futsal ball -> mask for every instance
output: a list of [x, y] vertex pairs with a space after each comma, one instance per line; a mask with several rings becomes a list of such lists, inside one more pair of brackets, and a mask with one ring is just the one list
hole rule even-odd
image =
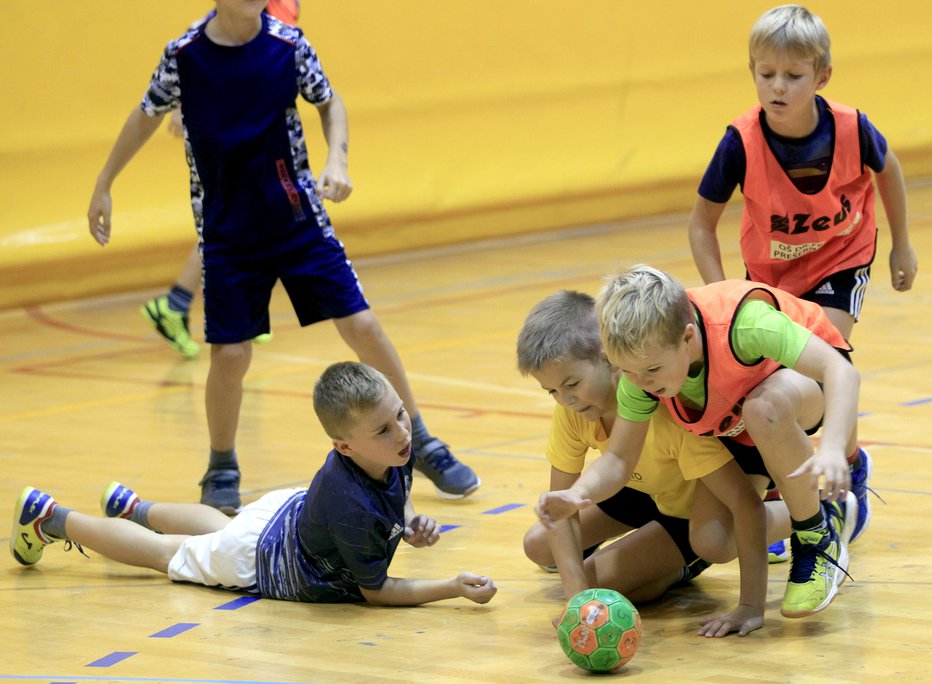
[[631, 660], [638, 647], [642, 629], [639, 613], [629, 600], [616, 591], [602, 588], [584, 590], [572, 597], [565, 608], [557, 629], [559, 641], [566, 656], [579, 667], [588, 671], [605, 672], [618, 668]]

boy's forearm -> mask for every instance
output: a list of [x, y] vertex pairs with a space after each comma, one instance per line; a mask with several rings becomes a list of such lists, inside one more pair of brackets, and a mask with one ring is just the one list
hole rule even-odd
[[582, 555], [581, 532], [580, 522], [578, 514], [556, 524], [553, 529], [548, 531], [551, 550], [559, 573], [566, 597], [569, 598], [589, 587], [589, 581], [585, 571]]
[[844, 452], [850, 436], [855, 429], [860, 385], [860, 375], [854, 366], [839, 357], [839, 362], [827, 369], [824, 380], [825, 409], [822, 432], [820, 440], [820, 448], [834, 449], [847, 456]]
[[907, 207], [905, 181], [898, 160], [894, 154], [888, 151], [885, 161], [884, 171], [875, 176], [878, 189], [888, 222], [894, 249], [909, 244], [907, 214]]
[[590, 499], [595, 503], [606, 500], [622, 489], [627, 483], [636, 464], [628, 464], [623, 457], [607, 450], [603, 455], [596, 459], [583, 473], [571, 488], [583, 498]]
[[129, 115], [123, 127], [97, 180], [97, 187], [108, 191], [117, 176], [160, 126], [163, 116], [150, 117], [143, 112], [141, 108], [136, 107]]
[[447, 599], [456, 598], [460, 596], [459, 588], [455, 578], [446, 580], [394, 578], [388, 577], [379, 590], [363, 590], [362, 592], [367, 602], [377, 605], [412, 606]]
[[753, 500], [747, 499], [738, 511], [734, 511], [735, 537], [738, 556], [740, 576], [740, 594], [739, 603], [763, 612], [766, 604], [768, 565], [766, 550], [766, 512], [762, 502], [757, 499]]
[[324, 105], [318, 108], [324, 137], [328, 146], [328, 163], [336, 162], [348, 166], [348, 115], [343, 101], [340, 95], [334, 91], [330, 100]]
[[726, 278], [723, 267], [719, 243], [716, 232], [717, 224], [725, 206], [710, 202], [699, 196], [697, 200], [688, 223], [688, 236], [693, 258], [701, 277], [706, 284], [721, 281]]

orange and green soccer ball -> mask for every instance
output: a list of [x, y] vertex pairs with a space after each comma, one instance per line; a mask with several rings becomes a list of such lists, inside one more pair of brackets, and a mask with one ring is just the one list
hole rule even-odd
[[639, 613], [629, 600], [615, 590], [596, 588], [582, 591], [571, 598], [564, 611], [557, 629], [561, 647], [568, 658], [582, 669], [597, 672], [606, 672], [620, 667], [631, 660], [637, 650], [642, 630]]

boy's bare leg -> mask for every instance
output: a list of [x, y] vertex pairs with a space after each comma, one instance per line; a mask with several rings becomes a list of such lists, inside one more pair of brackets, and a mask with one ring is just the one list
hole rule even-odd
[[382, 328], [378, 320], [369, 308], [350, 316], [333, 320], [342, 338], [362, 362], [375, 368], [384, 374], [402, 400], [408, 412], [412, 417], [420, 414], [400, 358], [394, 346]]
[[[824, 395], [817, 382], [789, 369], [782, 369], [769, 377], [748, 396], [743, 411], [746, 427], [759, 449], [768, 470], [778, 486], [791, 516], [791, 568], [780, 612], [786, 617], [796, 618], [811, 615], [824, 609], [831, 603], [846, 575], [848, 563], [847, 545], [857, 518], [858, 504], [855, 496], [849, 492], [843, 501], [821, 502], [817, 481], [810, 477], [788, 478], [813, 452], [813, 445], [804, 430], [818, 425], [825, 411]], [[845, 448], [850, 455], [857, 446], [852, 430]]]
[[644, 526], [601, 549], [585, 561], [585, 568], [593, 587], [603, 587], [616, 590], [636, 604], [658, 598], [671, 586], [682, 579], [685, 561], [676, 544], [659, 523], [653, 521]]
[[[597, 506], [592, 506], [579, 512], [582, 548], [586, 549], [596, 544], [628, 532], [631, 528], [619, 522], [605, 513]], [[531, 560], [541, 566], [552, 566], [555, 562], [550, 546], [548, 531], [541, 523], [537, 522], [529, 528], [524, 538], [524, 548], [526, 556]]]
[[207, 471], [201, 481], [201, 502], [228, 514], [236, 513], [242, 506], [239, 492], [240, 476], [235, 449], [235, 443], [243, 393], [243, 380], [250, 364], [252, 352], [252, 341], [230, 344], [212, 344], [211, 349], [211, 364], [208, 376], [205, 397], [206, 409], [211, 448]]
[[198, 244], [195, 243], [188, 255], [184, 264], [176, 279], [175, 283], [184, 288], [192, 293], [196, 293], [200, 288], [202, 281], [202, 264]]
[[153, 529], [166, 534], [192, 536], [212, 533], [224, 528], [231, 520], [228, 516], [215, 508], [201, 504], [189, 503], [153, 503], [148, 510], [147, 517], [149, 525]]
[[817, 486], [807, 478], [788, 479], [788, 475], [801, 466], [813, 453], [812, 442], [804, 430], [817, 426], [824, 413], [824, 397], [818, 383], [790, 369], [782, 369], [773, 374], [750, 393], [744, 405], [743, 412], [746, 428], [757, 447], [794, 520], [807, 520], [820, 512], [820, 502]]
[[128, 565], [150, 568], [165, 573], [172, 557], [188, 535], [173, 535], [159, 534], [125, 519], [119, 518], [102, 518], [88, 515], [72, 510], [66, 518], [65, 527], [67, 538], [106, 557]]
[[252, 345], [250, 340], [235, 344], [214, 344], [211, 348], [211, 363], [206, 386], [206, 409], [211, 448], [217, 451], [228, 451], [234, 449], [243, 392], [243, 379], [251, 363]]
[[[733, 517], [727, 506], [714, 496], [715, 495], [701, 481], [697, 485], [693, 504], [690, 514], [690, 541], [697, 554], [709, 562], [718, 563], [726, 563], [737, 558], [737, 548]], [[764, 503], [767, 520], [767, 539], [768, 543], [786, 539], [791, 533], [790, 516], [784, 501], [778, 500]], [[761, 489], [761, 476], [749, 476], [757, 489]]]
[[415, 467], [432, 481], [441, 497], [449, 499], [460, 499], [470, 494], [480, 486], [481, 482], [473, 470], [455, 458], [447, 445], [439, 439], [430, 434], [421, 416], [400, 358], [395, 348], [371, 310], [367, 309], [350, 316], [334, 319], [338, 332], [362, 362], [374, 367], [385, 375], [403, 401], [412, 421], [412, 441], [415, 458]]
[[823, 310], [833, 325], [836, 327], [846, 340], [850, 341], [854, 326], [856, 321], [852, 315], [845, 310], [829, 307], [824, 307]]

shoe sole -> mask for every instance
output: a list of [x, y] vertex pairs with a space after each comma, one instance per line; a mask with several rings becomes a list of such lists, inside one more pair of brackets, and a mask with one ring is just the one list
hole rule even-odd
[[445, 492], [435, 485], [436, 492], [439, 497], [446, 500], [459, 500], [465, 498], [477, 490], [481, 485], [481, 479], [478, 479], [475, 485], [467, 489], [461, 493], [455, 493]]
[[[869, 492], [866, 490], [864, 498], [866, 505], [864, 508], [866, 512], [863, 523], [857, 533], [852, 535], [849, 543], [853, 543], [862, 536], [869, 526], [872, 515], [871, 505], [869, 499]], [[870, 481], [872, 473], [872, 460], [869, 456], [865, 459], [867, 472], [867, 477], [865, 483], [865, 489]], [[860, 502], [858, 502], [859, 510], [860, 512]]]
[[[844, 583], [847, 578], [847, 574], [841, 570], [847, 571], [849, 562], [848, 545], [851, 535], [848, 524], [843, 526], [841, 531], [836, 531], [839, 541], [838, 567], [830, 566], [835, 574], [841, 574], [837, 584], [833, 582], [826, 599], [813, 609], [794, 611], [787, 611], [781, 608], [781, 615], [788, 618], [800, 618], [809, 616], [820, 612], [829, 606], [837, 594], [839, 589]], [[853, 511], [856, 520], [858, 506], [856, 497], [851, 493], [850, 499], [846, 498], [845, 520], [848, 520], [849, 513]]]

